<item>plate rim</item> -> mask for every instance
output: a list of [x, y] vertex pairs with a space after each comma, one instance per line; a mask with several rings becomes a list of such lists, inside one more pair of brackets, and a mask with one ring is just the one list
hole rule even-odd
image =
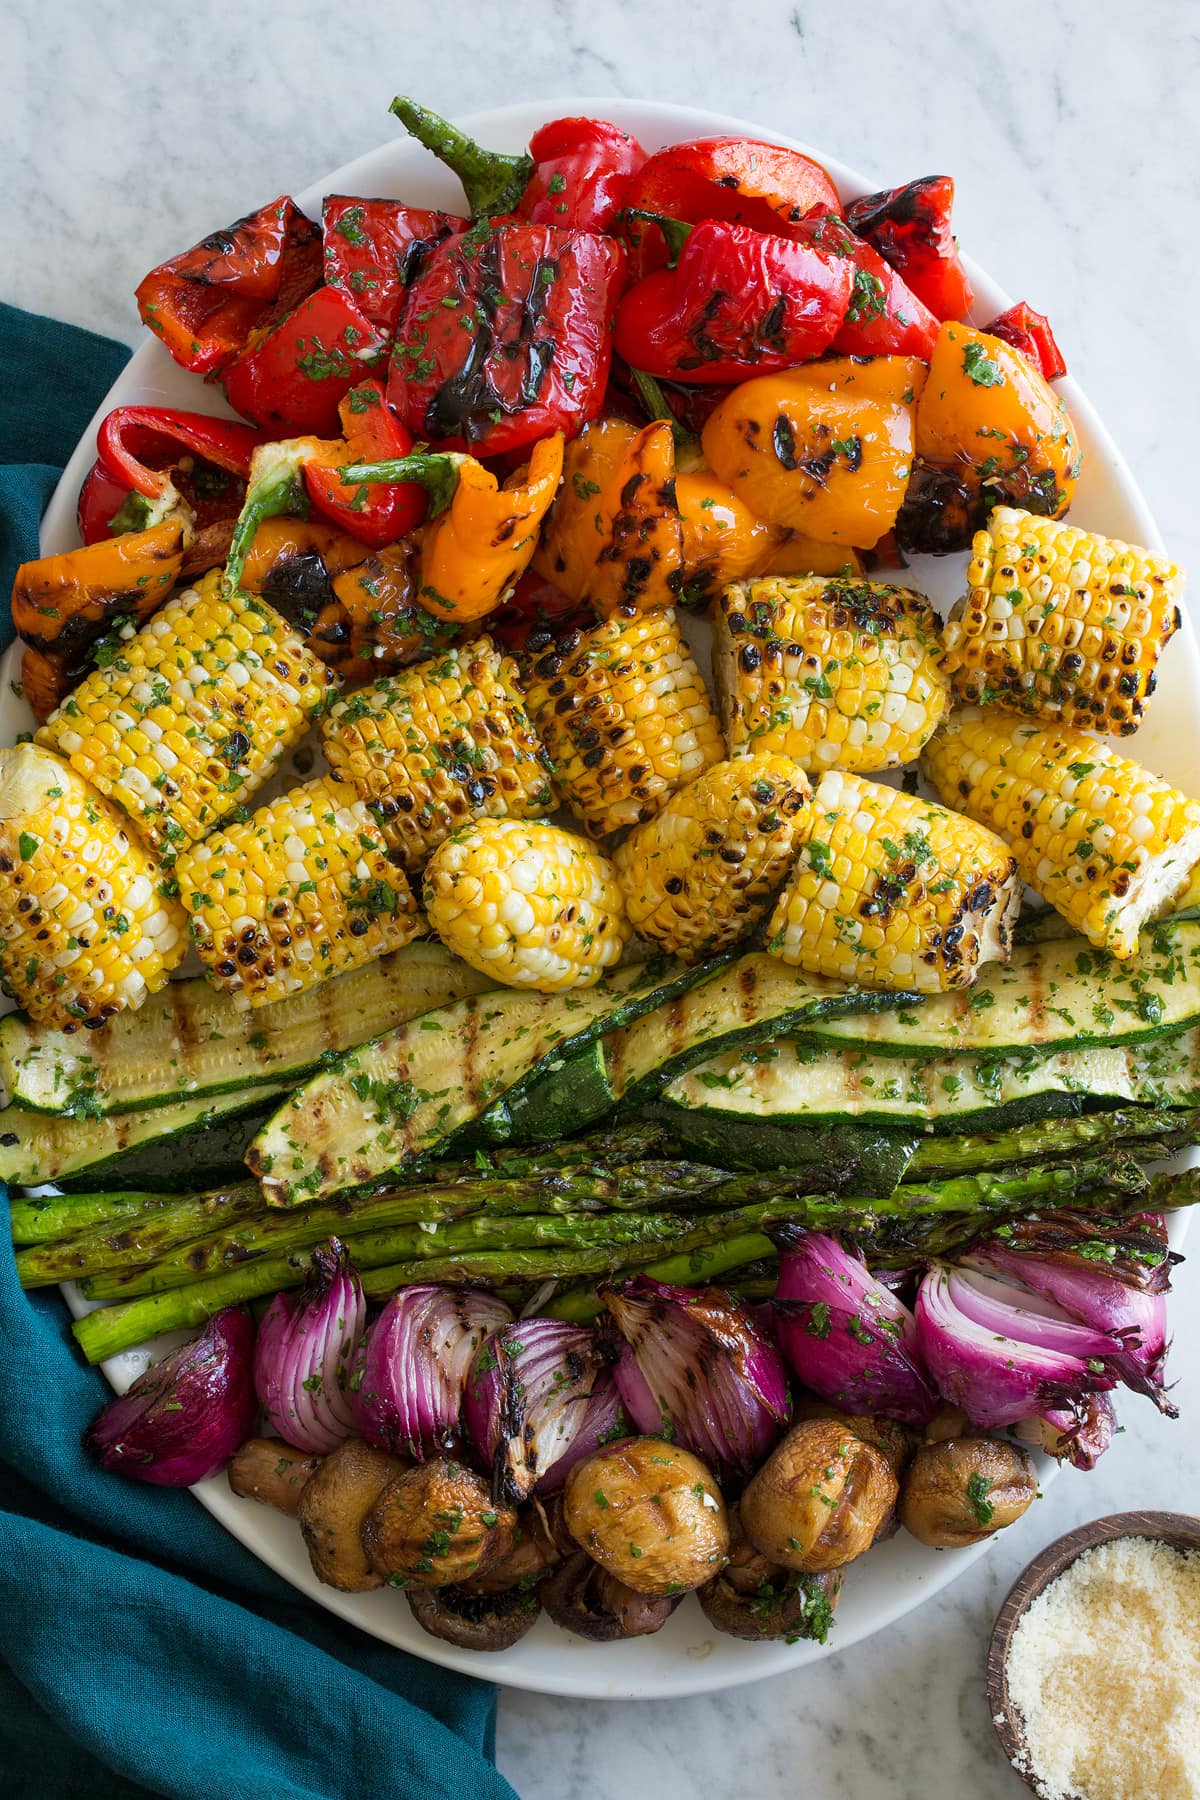
[[[378, 1629], [363, 1613], [363, 1602], [378, 1602], [389, 1590], [349, 1596], [324, 1586], [288, 1552], [298, 1547], [265, 1526], [293, 1523], [234, 1496], [221, 1475], [193, 1487], [194, 1496], [243, 1547], [314, 1602], [385, 1643], [437, 1665], [515, 1689], [577, 1699], [677, 1698], [730, 1689], [836, 1656], [922, 1606], [986, 1555], [996, 1538], [944, 1557], [928, 1551], [928, 1573], [898, 1587], [896, 1600], [874, 1603], [869, 1619], [840, 1635], [836, 1625], [828, 1645], [744, 1644], [716, 1633], [714, 1654], [697, 1661], [693, 1650], [668, 1660], [663, 1674], [637, 1682], [621, 1676], [614, 1656], [612, 1679], [602, 1679], [606, 1649], [560, 1633], [541, 1658], [550, 1671], [524, 1668], [525, 1639], [510, 1651], [484, 1657], [429, 1637], [398, 1607], [394, 1616], [401, 1630]], [[736, 133], [798, 149], [828, 169], [843, 195], [872, 191], [872, 184], [850, 165], [788, 134], [721, 111], [629, 96], [567, 95], [515, 102], [453, 115], [461, 127], [500, 143], [518, 125], [526, 138], [537, 122], [578, 113], [602, 117], [668, 144], [689, 137]], [[146, 332], [85, 428], [55, 488], [41, 523], [42, 554], [79, 540], [73, 521], [77, 491], [93, 459], [96, 426], [131, 384], [153, 385], [156, 370], [174, 370], [158, 340]], [[1057, 385], [1074, 417], [1086, 426], [1090, 460], [1103, 459], [1147, 547], [1161, 553], [1165, 547], [1155, 519], [1130, 466], [1077, 381], [1069, 375]], [[348, 160], [296, 193], [297, 203], [311, 213], [322, 197], [363, 179], [355, 172], [387, 155], [413, 162], [419, 178], [436, 173], [435, 160], [412, 140], [398, 135]], [[122, 1392], [144, 1359], [131, 1353], [100, 1365], [111, 1385]], [[963, 260], [980, 290], [991, 295], [987, 309], [1010, 304], [1009, 294], [968, 255]], [[1183, 637], [1196, 691], [1200, 695], [1200, 654], [1186, 613]], [[216, 387], [206, 392], [214, 416], [236, 417]], [[62, 1290], [74, 1316], [91, 1309], [71, 1283]], [[1052, 1459], [1038, 1457], [1041, 1486], [1064, 1472]], [[665, 1637], [646, 1641], [669, 1651], [671, 1625]], [[570, 1670], [577, 1657], [582, 1680]]]

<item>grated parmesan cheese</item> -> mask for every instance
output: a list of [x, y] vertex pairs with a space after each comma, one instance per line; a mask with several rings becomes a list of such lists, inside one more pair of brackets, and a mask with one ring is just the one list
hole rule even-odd
[[1014, 1631], [1008, 1658], [1008, 1691], [1024, 1722], [1027, 1755], [1021, 1771], [1032, 1776], [1042, 1800], [1071, 1794], [1081, 1800], [1200, 1800], [1200, 1552], [1181, 1552], [1158, 1540], [1126, 1536], [1085, 1551], [1027, 1609]]

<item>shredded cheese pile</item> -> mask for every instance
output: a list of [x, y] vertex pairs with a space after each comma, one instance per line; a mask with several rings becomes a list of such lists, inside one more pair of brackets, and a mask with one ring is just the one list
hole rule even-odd
[[1030, 1605], [1014, 1632], [1008, 1659], [1008, 1692], [1024, 1720], [1027, 1756], [1022, 1769], [1034, 1777], [1037, 1793], [1048, 1800], [1070, 1793], [1080, 1800], [1200, 1800], [1200, 1553], [1182, 1553], [1160, 1541], [1127, 1536], [1086, 1551]]

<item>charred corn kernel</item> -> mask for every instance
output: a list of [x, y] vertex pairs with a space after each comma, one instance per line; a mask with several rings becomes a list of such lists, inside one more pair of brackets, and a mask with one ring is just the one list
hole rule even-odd
[[994, 701], [1021, 713], [1115, 735], [1136, 732], [1156, 685], [1158, 657], [1181, 623], [1179, 604], [1185, 577], [1176, 565], [1134, 546], [1009, 507], [995, 507], [973, 542], [967, 595], [955, 605], [945, 626], [946, 668], [958, 699], [970, 702]]
[[188, 949], [186, 916], [158, 859], [127, 831], [125, 819], [60, 758], [32, 744], [0, 750], [0, 956], [6, 987], [32, 1017], [70, 1032], [82, 1025], [96, 1027], [123, 1008], [135, 1008], [163, 986]]
[[809, 832], [789, 881], [779, 896], [768, 930], [768, 950], [794, 966], [863, 987], [927, 992], [969, 986], [986, 960], [1007, 960], [1021, 896], [1014, 860], [1000, 838], [956, 812], [847, 772], [825, 772], [814, 793]]
[[245, 823], [233, 824], [180, 855], [177, 866], [181, 897], [191, 917], [192, 938], [209, 977], [242, 1008], [272, 1003], [405, 945], [423, 933], [424, 925], [405, 877], [389, 859], [379, 826], [351, 787], [321, 776], [260, 807]]
[[431, 856], [424, 875], [424, 900], [429, 922], [445, 945], [473, 967], [504, 985], [550, 992], [594, 985], [619, 958], [630, 933], [611, 862], [585, 841], [550, 824], [501, 819], [480, 821], [448, 838]]
[[915, 591], [866, 581], [772, 578], [731, 585], [721, 597], [714, 619], [713, 668], [730, 755], [783, 753], [811, 773], [835, 765], [849, 771], [881, 771], [912, 760], [935, 730], [948, 705], [948, 685], [938, 666], [941, 652], [938, 620], [927, 600]]
[[1010, 847], [1022, 877], [1092, 943], [1123, 959], [1136, 952], [1139, 927], [1186, 888], [1200, 856], [1200, 804], [1097, 739], [1067, 726], [1041, 727], [999, 709], [967, 709], [956, 712], [923, 752], [923, 766], [941, 797], [998, 833]]
[[614, 854], [614, 864], [634, 931], [671, 952], [697, 960], [734, 944], [759, 922], [802, 841], [811, 787], [796, 763], [774, 754], [719, 763], [673, 796], [655, 818], [635, 829]]
[[65, 756], [73, 768], [125, 811], [165, 860], [200, 839], [271, 777], [285, 752], [301, 738], [334, 677], [306, 647], [298, 633], [261, 599], [240, 593], [224, 596], [215, 570], [195, 588], [174, 596], [72, 693], [37, 732], [37, 742]]
[[590, 630], [545, 631], [533, 639], [525, 663], [524, 693], [537, 730], [551, 757], [558, 784], [571, 808], [595, 838], [650, 819], [673, 793], [723, 757], [724, 747], [705, 685], [671, 608], [644, 615], [626, 607]]
[[554, 804], [547, 759], [520, 696], [516, 663], [483, 637], [382, 680], [336, 703], [321, 727], [325, 750], [334, 775], [350, 783], [376, 815], [388, 845], [409, 868], [419, 867], [438, 844], [472, 818], [512, 816], [526, 818], [542, 815]]

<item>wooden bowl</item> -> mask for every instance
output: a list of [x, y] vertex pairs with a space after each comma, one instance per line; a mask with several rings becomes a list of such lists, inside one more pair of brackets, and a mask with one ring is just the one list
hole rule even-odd
[[[1161, 1541], [1179, 1550], [1200, 1551], [1200, 1518], [1171, 1512], [1133, 1511], [1110, 1515], [1084, 1525], [1055, 1540], [1030, 1563], [1013, 1584], [997, 1616], [990, 1641], [986, 1671], [986, 1685], [989, 1710], [1006, 1758], [1031, 1790], [1035, 1785], [1034, 1775], [1027, 1770], [1023, 1724], [1008, 1690], [1008, 1656], [1015, 1627], [1030, 1604], [1083, 1552], [1105, 1542], [1124, 1537], [1143, 1537]], [[1075, 1795], [1063, 1795], [1060, 1800], [1079, 1800]]]

